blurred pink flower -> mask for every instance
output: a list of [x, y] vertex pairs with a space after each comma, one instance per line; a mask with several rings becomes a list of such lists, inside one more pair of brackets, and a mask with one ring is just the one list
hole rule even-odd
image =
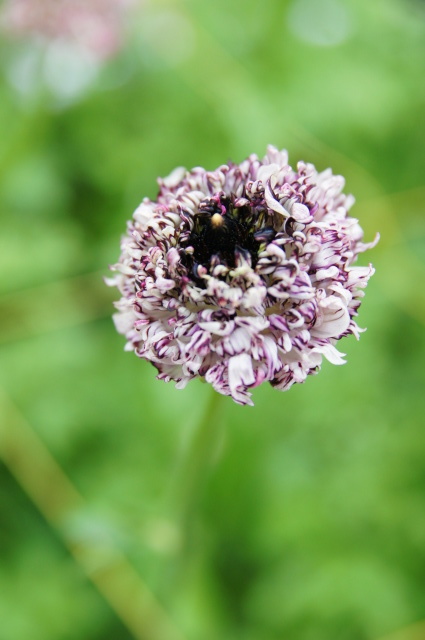
[[130, 6], [135, 4], [135, 0], [6, 0], [0, 11], [0, 23], [5, 31], [15, 36], [24, 37], [30, 35], [43, 37], [50, 41], [55, 40], [63, 40], [71, 43], [88, 51], [99, 61], [105, 60], [116, 54], [123, 44], [123, 34], [126, 13]]

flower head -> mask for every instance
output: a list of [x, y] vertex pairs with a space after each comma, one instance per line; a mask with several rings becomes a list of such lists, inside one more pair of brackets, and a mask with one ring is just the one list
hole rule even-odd
[[373, 267], [351, 266], [358, 254], [376, 243], [362, 244], [363, 232], [357, 220], [346, 215], [355, 199], [342, 193], [344, 179], [328, 170], [318, 173], [313, 165], [299, 162], [295, 171], [289, 166], [287, 153], [270, 146], [263, 161], [253, 154], [239, 165], [230, 163], [210, 172], [198, 167], [189, 172], [180, 167], [159, 182], [160, 189], [156, 203], [145, 198], [135, 212], [122, 241], [120, 261], [111, 268], [118, 273], [107, 283], [118, 287], [121, 296], [114, 319], [118, 331], [126, 336], [128, 349], [155, 365], [159, 379], [176, 382], [181, 389], [194, 377], [201, 376], [220, 393], [231, 396], [239, 404], [253, 404], [248, 390], [268, 380], [276, 389], [285, 390], [319, 370], [323, 357], [335, 364], [344, 364], [343, 355], [335, 347], [338, 338], [361, 331], [354, 320]]

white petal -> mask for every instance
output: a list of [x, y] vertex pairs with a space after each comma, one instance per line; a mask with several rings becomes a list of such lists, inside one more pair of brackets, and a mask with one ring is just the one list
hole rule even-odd
[[330, 363], [337, 365], [341, 365], [347, 363], [344, 359], [345, 354], [338, 351], [332, 344], [327, 344], [322, 346], [313, 348], [312, 351], [314, 353], [319, 353], [324, 355]]
[[136, 315], [134, 311], [130, 310], [125, 312], [117, 313], [113, 315], [113, 320], [116, 328], [119, 333], [125, 334], [132, 330], [134, 326], [134, 323], [136, 319]]
[[172, 188], [176, 186], [181, 182], [184, 177], [186, 173], [186, 169], [183, 167], [178, 167], [172, 171], [167, 177], [160, 179], [160, 183], [169, 188]]
[[274, 175], [278, 173], [281, 167], [277, 164], [273, 163], [271, 164], [264, 165], [259, 168], [257, 172], [257, 179], [262, 181], [263, 185]]
[[319, 269], [316, 273], [316, 280], [322, 280], [335, 277], [339, 275], [339, 270], [337, 266], [332, 266], [326, 269]]
[[268, 206], [270, 208], [274, 211], [281, 214], [285, 217], [288, 217], [290, 214], [277, 199], [276, 199], [271, 190], [270, 182], [268, 180], [265, 190], [265, 199]]
[[247, 309], [252, 308], [256, 308], [262, 304], [267, 293], [267, 289], [264, 287], [253, 286], [248, 289], [244, 294], [242, 300], [242, 306]]
[[310, 211], [307, 206], [300, 203], [294, 202], [291, 207], [287, 207], [290, 211], [292, 217], [299, 222], [305, 222], [311, 218]]
[[206, 322], [199, 322], [199, 326], [203, 331], [207, 331], [211, 333], [216, 335], [223, 336], [228, 335], [233, 332], [234, 328], [234, 322], [231, 321], [227, 322], [212, 321]]
[[245, 388], [243, 387], [254, 384], [255, 378], [253, 370], [251, 357], [245, 353], [234, 356], [229, 359], [228, 372], [229, 386], [233, 396], [239, 387]]
[[225, 347], [229, 354], [237, 354], [242, 352], [246, 352], [250, 349], [251, 343], [251, 337], [246, 329], [242, 327], [236, 329], [225, 341]]
[[154, 203], [146, 202], [148, 201], [143, 201], [136, 209], [133, 215], [135, 221], [144, 229], [146, 229], [149, 223], [153, 221], [154, 217]]
[[288, 166], [288, 153], [285, 149], [280, 151], [272, 145], [267, 145], [267, 154], [262, 161], [265, 163], [269, 162], [273, 163], [277, 163], [281, 167]]
[[320, 338], [325, 338], [338, 337], [347, 330], [350, 322], [350, 316], [345, 301], [335, 296], [330, 296], [319, 302], [319, 315], [316, 323], [311, 331], [311, 335]]

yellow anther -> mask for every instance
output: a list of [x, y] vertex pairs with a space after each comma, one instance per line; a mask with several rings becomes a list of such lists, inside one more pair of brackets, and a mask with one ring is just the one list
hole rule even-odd
[[219, 213], [215, 213], [211, 218], [211, 225], [215, 228], [221, 227], [224, 223], [224, 219], [222, 215]]

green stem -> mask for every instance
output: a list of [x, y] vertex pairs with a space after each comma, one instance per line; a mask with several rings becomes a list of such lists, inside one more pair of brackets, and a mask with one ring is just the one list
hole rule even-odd
[[220, 407], [223, 396], [212, 389], [199, 424], [193, 435], [177, 478], [175, 506], [177, 513], [177, 523], [181, 528], [183, 547], [185, 547], [190, 533], [193, 516], [196, 512], [202, 492], [215, 456], [221, 433], [220, 426]]

